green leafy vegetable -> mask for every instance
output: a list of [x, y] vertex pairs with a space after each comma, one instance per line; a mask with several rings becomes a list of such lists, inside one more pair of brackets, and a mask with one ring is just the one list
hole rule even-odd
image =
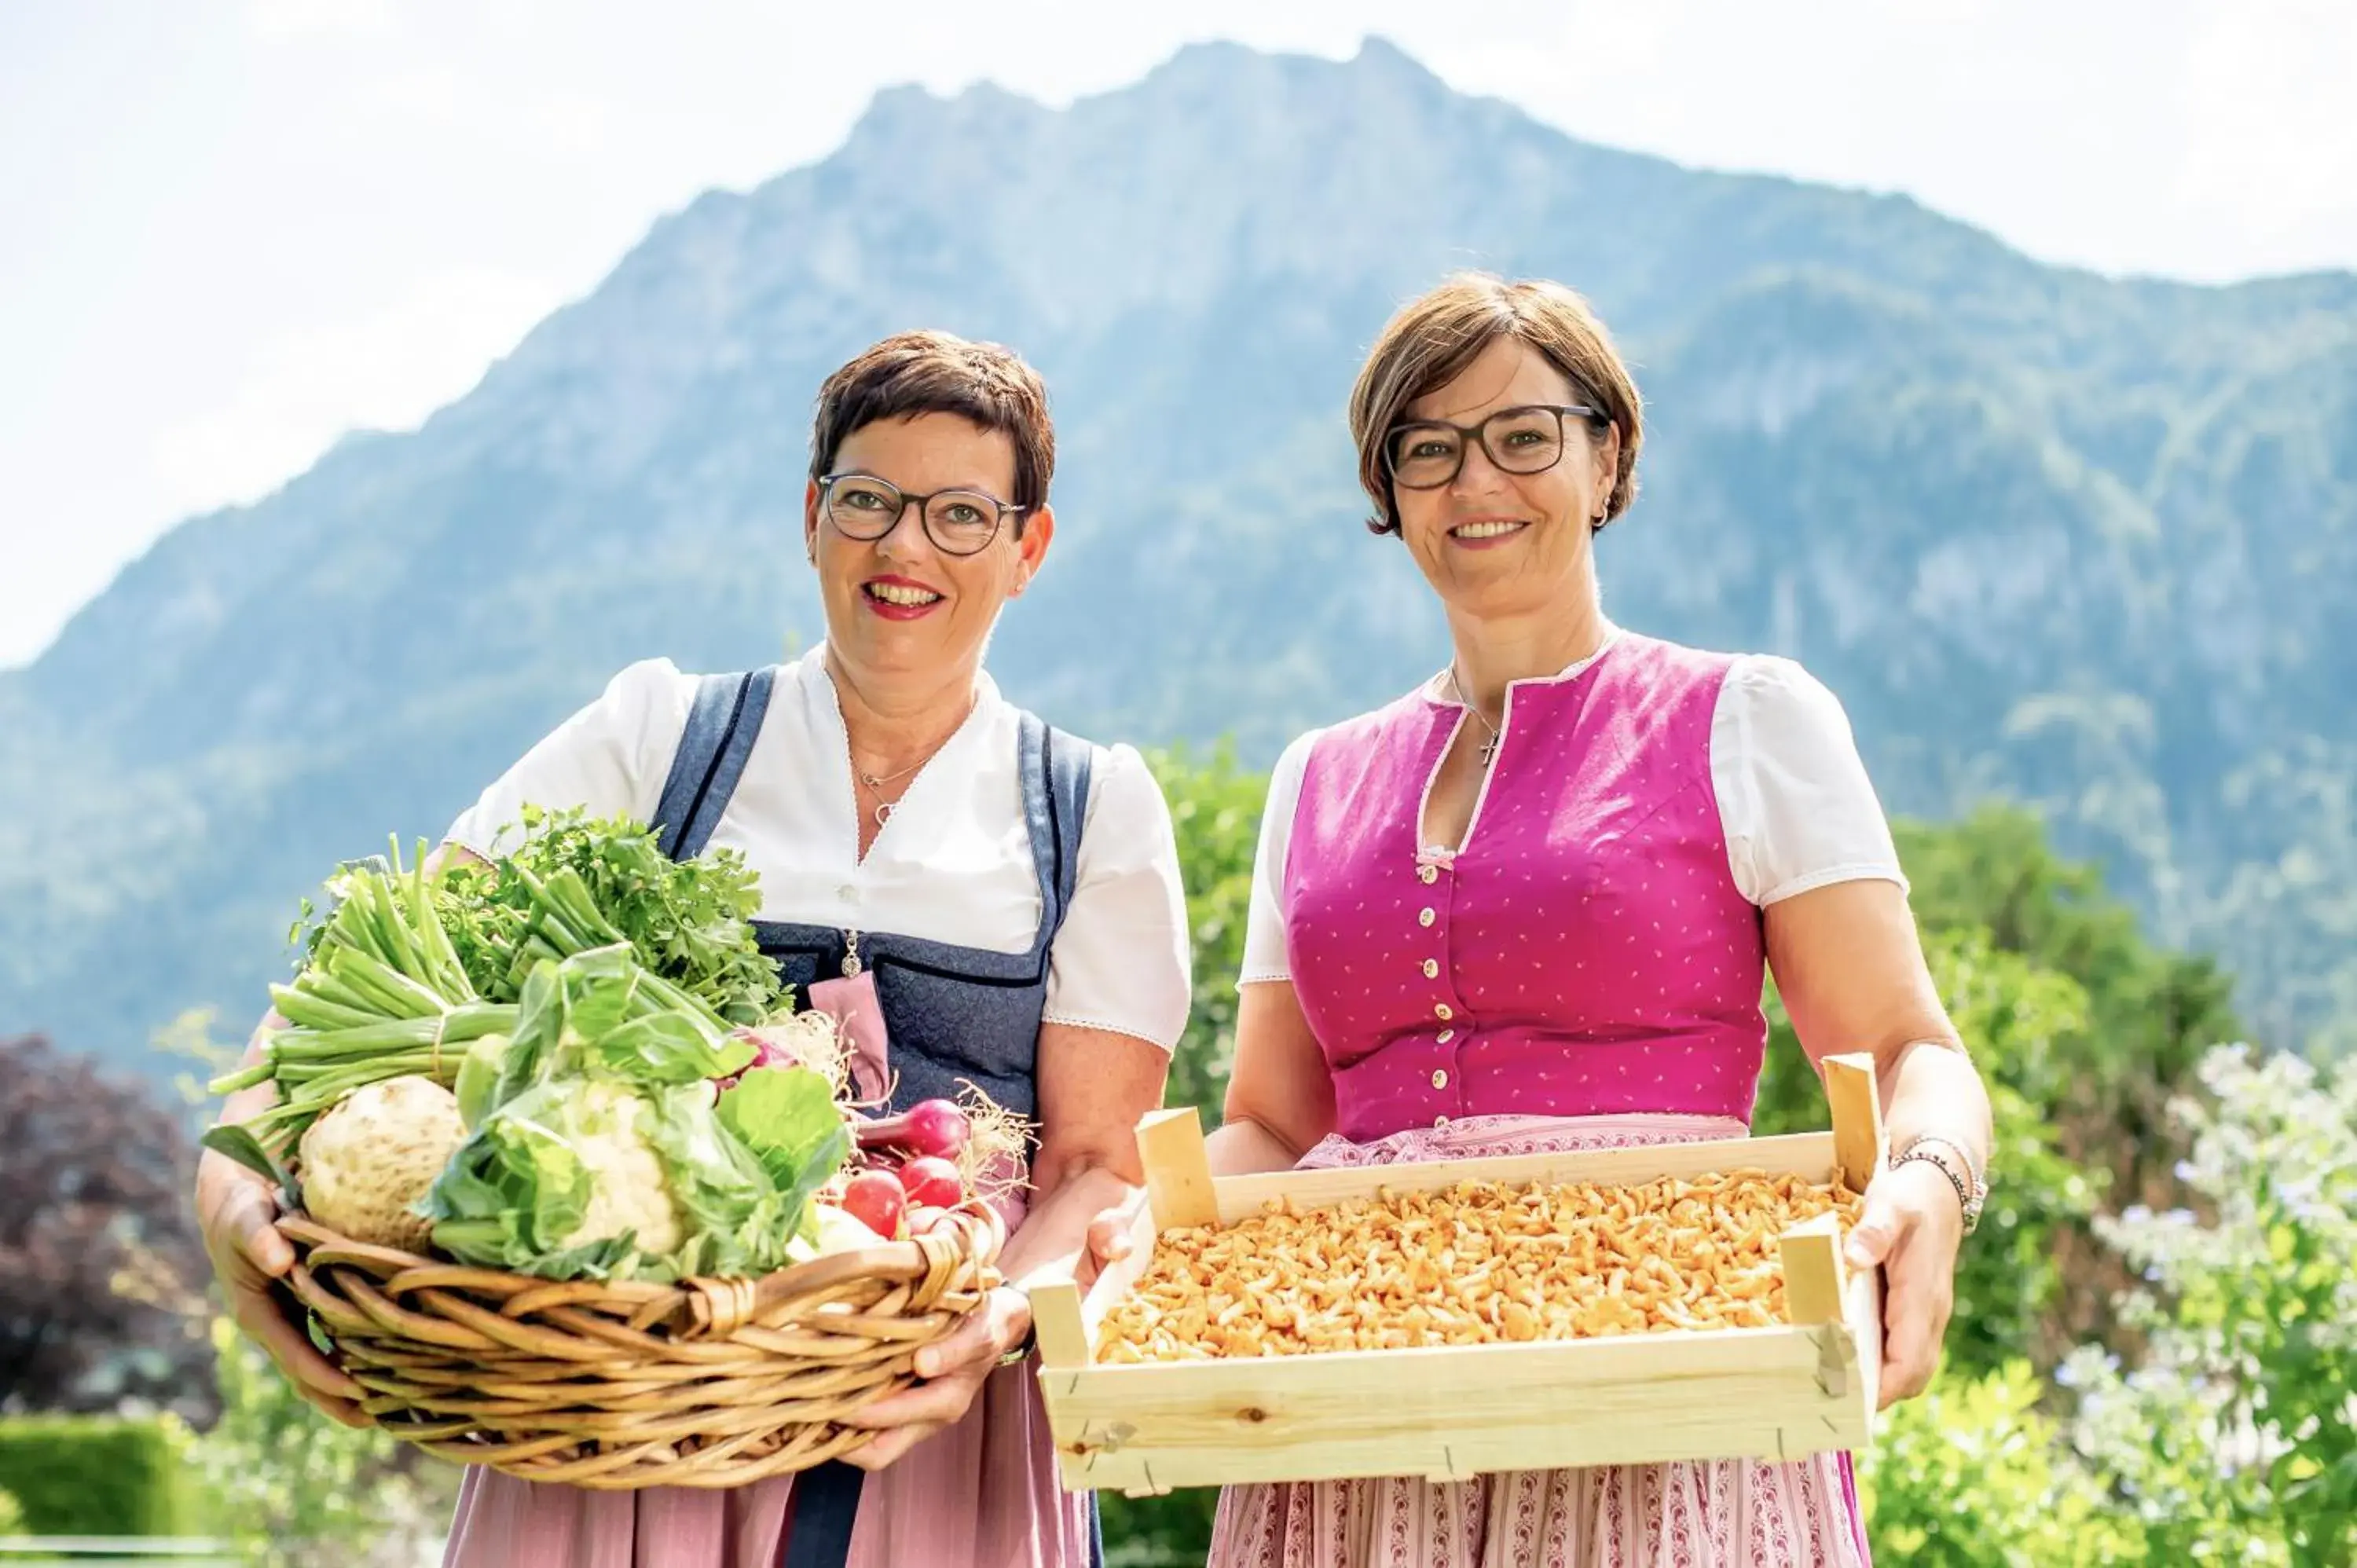
[[306, 959], [294, 982], [273, 992], [289, 1026], [266, 1040], [261, 1063], [214, 1082], [217, 1093], [269, 1081], [282, 1098], [241, 1129], [223, 1129], [213, 1145], [291, 1187], [285, 1157], [313, 1121], [363, 1086], [415, 1074], [454, 1090], [467, 1136], [422, 1204], [436, 1247], [463, 1262], [557, 1278], [755, 1274], [777, 1268], [813, 1229], [811, 1198], [847, 1157], [850, 1139], [823, 1075], [795, 1068], [740, 1078], [722, 1110], [717, 1081], [742, 1074], [759, 1051], [730, 1031], [775, 1012], [782, 988], [753, 937], [754, 880], [738, 858], [722, 853], [683, 865], [662, 855], [652, 831], [627, 821], [527, 811], [525, 843], [491, 864], [457, 863], [431, 876], [399, 854], [347, 867], [331, 882], [332, 910], [297, 933]]
[[535, 962], [626, 940], [651, 972], [726, 1025], [755, 1025], [777, 1010], [783, 993], [774, 967], [760, 952], [750, 922], [759, 904], [756, 875], [735, 851], [714, 850], [683, 864], [662, 854], [655, 830], [626, 818], [591, 819], [578, 809], [553, 812], [528, 804], [522, 812], [525, 841], [494, 864], [453, 865], [441, 886], [441, 911], [473, 985], [485, 996], [512, 1001]]
[[789, 1197], [789, 1212], [802, 1214], [810, 1197], [842, 1166], [852, 1147], [852, 1133], [834, 1099], [832, 1085], [824, 1076], [807, 1068], [750, 1068], [720, 1097], [716, 1110], [720, 1123], [739, 1139], [763, 1165], [773, 1187]]
[[489, 1116], [459, 1151], [421, 1206], [434, 1223], [434, 1245], [462, 1262], [558, 1277], [608, 1277], [630, 1258], [637, 1242], [636, 1226], [587, 1237], [595, 1180], [589, 1158], [605, 1150], [597, 1135], [610, 1129], [616, 1118], [590, 1114], [600, 1111], [631, 1116], [638, 1102], [591, 1106], [582, 1086], [551, 1085], [511, 1101]]
[[513, 1042], [510, 1036], [495, 1034], [484, 1036], [471, 1044], [459, 1067], [454, 1085], [463, 1121], [470, 1130], [479, 1126], [486, 1114], [498, 1101], [498, 1090], [502, 1064]]
[[495, 1106], [532, 1083], [555, 1076], [588, 1076], [640, 1085], [677, 1085], [715, 1079], [736, 1072], [753, 1060], [758, 1047], [728, 1036], [716, 1020], [698, 1007], [667, 1010], [677, 998], [647, 972], [629, 944], [618, 943], [576, 953], [561, 961], [541, 961], [523, 983], [511, 1046], [500, 1056], [490, 1101]]
[[661, 1156], [674, 1205], [682, 1211], [687, 1238], [671, 1258], [673, 1275], [758, 1275], [783, 1265], [789, 1242], [804, 1226], [807, 1194], [775, 1187], [760, 1159], [719, 1122], [702, 1087], [670, 1089], [656, 1101], [643, 1133]]
[[783, 1265], [790, 1243], [811, 1228], [810, 1198], [847, 1156], [850, 1139], [825, 1078], [806, 1069], [756, 1069], [717, 1098], [712, 1080], [745, 1069], [755, 1047], [720, 1034], [703, 1014], [652, 1011], [648, 973], [624, 944], [538, 963], [526, 980], [512, 1039], [495, 1062], [469, 1068], [471, 1134], [424, 1203], [436, 1246], [460, 1261], [554, 1278], [612, 1277], [667, 1281], [692, 1274], [754, 1275]]
[[267, 1179], [284, 1194], [290, 1204], [300, 1207], [300, 1188], [295, 1178], [244, 1125], [224, 1124], [205, 1130], [199, 1140], [201, 1147], [220, 1153]]

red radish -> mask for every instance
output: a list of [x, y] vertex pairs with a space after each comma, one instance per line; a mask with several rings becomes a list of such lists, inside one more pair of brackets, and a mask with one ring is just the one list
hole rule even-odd
[[910, 1160], [899, 1170], [898, 1178], [911, 1203], [920, 1207], [954, 1207], [964, 1200], [964, 1184], [957, 1167], [946, 1159], [935, 1155]]
[[[778, 1018], [763, 1026], [735, 1028], [730, 1033], [731, 1040], [752, 1046], [756, 1054], [744, 1070], [769, 1068], [806, 1068], [832, 1079], [835, 1078], [841, 1045], [834, 1021], [824, 1013], [807, 1011]], [[733, 1087], [742, 1073], [725, 1075], [722, 1087]]]
[[898, 1239], [909, 1199], [899, 1181], [887, 1172], [869, 1170], [853, 1176], [846, 1186], [840, 1208], [886, 1240]]
[[951, 1101], [937, 1099], [921, 1101], [901, 1113], [861, 1122], [855, 1128], [859, 1147], [897, 1149], [917, 1157], [954, 1158], [964, 1147], [971, 1135], [971, 1125], [965, 1112]]
[[791, 1068], [803, 1065], [798, 1055], [787, 1047], [770, 1037], [751, 1031], [742, 1031], [739, 1037], [746, 1038], [755, 1045], [758, 1055], [748, 1068]]

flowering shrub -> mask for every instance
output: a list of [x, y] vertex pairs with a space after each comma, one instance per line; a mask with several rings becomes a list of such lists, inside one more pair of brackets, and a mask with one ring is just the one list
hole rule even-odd
[[2132, 1370], [2095, 1346], [2077, 1351], [2060, 1374], [2080, 1395], [2072, 1438], [2078, 1451], [2108, 1476], [2149, 1537], [2155, 1561], [2350, 1564], [2357, 1555], [2357, 1064], [2326, 1074], [2301, 1058], [2234, 1046], [2213, 1050], [2199, 1069], [2207, 1096], [2179, 1101], [2175, 1112], [2191, 1135], [2191, 1152], [2178, 1174], [2201, 1212], [2131, 1209], [2099, 1229], [2141, 1272], [2147, 1285], [2126, 1303], [2126, 1322], [2146, 1337], [2146, 1350]]
[[2057, 1422], [2037, 1408], [2046, 1391], [2026, 1363], [2015, 1361], [1977, 1380], [1942, 1378], [1923, 1395], [1889, 1410], [1857, 1474], [1871, 1540], [1878, 1557], [1921, 1568], [2060, 1568], [2076, 1564], [2143, 1563], [2150, 1560], [2137, 1520], [2115, 1510], [2105, 1483], [2061, 1440]]

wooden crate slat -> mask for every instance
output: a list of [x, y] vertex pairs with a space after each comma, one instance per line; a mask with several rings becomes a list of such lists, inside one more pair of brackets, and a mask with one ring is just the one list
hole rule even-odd
[[1372, 1197], [1381, 1189], [1403, 1194], [1441, 1191], [1470, 1179], [1510, 1185], [1588, 1183], [1621, 1186], [1663, 1178], [1692, 1179], [1746, 1169], [1794, 1174], [1817, 1184], [1830, 1180], [1837, 1168], [1833, 1135], [1824, 1132], [1763, 1137], [1646, 1145], [1566, 1154], [1545, 1154], [1337, 1168], [1217, 1178], [1218, 1222], [1228, 1225], [1260, 1211], [1267, 1201], [1283, 1196], [1304, 1208], [1324, 1207], [1351, 1197]]
[[1115, 1367], [1040, 1374], [1058, 1421], [1059, 1458], [1068, 1486], [1141, 1491], [1252, 1480], [1301, 1480], [1403, 1474], [1450, 1479], [1501, 1470], [1668, 1460], [1704, 1452], [1790, 1457], [1864, 1442], [1869, 1407], [1855, 1377], [1841, 1393], [1826, 1393], [1820, 1378], [1851, 1343], [1844, 1325], [1819, 1327], [1700, 1331], [1570, 1341]]
[[1840, 1256], [1839, 1219], [1829, 1213], [1790, 1229], [1780, 1237], [1779, 1249], [1783, 1272], [1788, 1317], [1796, 1325], [1810, 1326], [1844, 1320], [1846, 1274]]
[[1864, 1054], [1842, 1054], [1823, 1058], [1822, 1069], [1831, 1115], [1836, 1167], [1853, 1190], [1861, 1193], [1882, 1167], [1884, 1137], [1873, 1057]]
[[1081, 1292], [1072, 1280], [1035, 1283], [1028, 1292], [1041, 1368], [1050, 1369], [1084, 1368], [1092, 1360], [1090, 1337], [1082, 1320]]
[[1219, 1206], [1198, 1110], [1190, 1106], [1148, 1113], [1139, 1123], [1136, 1135], [1146, 1178], [1149, 1205], [1159, 1230], [1214, 1223], [1219, 1218]]
[[1879, 1369], [1883, 1354], [1883, 1326], [1884, 1281], [1882, 1270], [1878, 1267], [1847, 1272], [1845, 1283], [1843, 1317], [1857, 1353], [1864, 1391], [1864, 1407], [1871, 1412], [1879, 1409], [1878, 1390]]

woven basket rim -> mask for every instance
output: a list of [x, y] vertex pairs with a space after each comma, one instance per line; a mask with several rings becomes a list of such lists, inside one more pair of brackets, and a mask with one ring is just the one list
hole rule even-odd
[[[669, 1312], [653, 1310], [658, 1300], [672, 1307], [710, 1289], [735, 1285], [764, 1295], [820, 1291], [850, 1281], [871, 1276], [920, 1278], [933, 1266], [923, 1238], [913, 1237], [828, 1253], [756, 1276], [700, 1276], [668, 1284], [651, 1281], [584, 1279], [565, 1281], [519, 1272], [457, 1263], [455, 1260], [355, 1240], [297, 1208], [285, 1208], [274, 1224], [305, 1252], [329, 1248], [353, 1262], [374, 1262], [385, 1279], [414, 1271], [447, 1271], [456, 1278], [468, 1276], [516, 1292], [558, 1292], [576, 1286], [603, 1294], [637, 1296], [644, 1303], [640, 1315], [661, 1321]], [[993, 1262], [1006, 1241], [1004, 1222], [987, 1203], [972, 1200], [945, 1212], [966, 1221], [953, 1229], [964, 1237], [963, 1249], [978, 1250], [982, 1262]]]
[[285, 1286], [334, 1344], [330, 1355], [370, 1392], [361, 1408], [388, 1433], [447, 1460], [492, 1467], [528, 1479], [616, 1491], [656, 1485], [726, 1487], [806, 1467], [872, 1440], [874, 1433], [846, 1422], [861, 1406], [911, 1385], [917, 1350], [953, 1332], [1004, 1280], [996, 1265], [1006, 1229], [995, 1208], [970, 1200], [915, 1237], [822, 1256], [753, 1278], [688, 1278], [671, 1284], [641, 1281], [555, 1281], [357, 1242], [298, 1210], [277, 1220], [297, 1256]]

